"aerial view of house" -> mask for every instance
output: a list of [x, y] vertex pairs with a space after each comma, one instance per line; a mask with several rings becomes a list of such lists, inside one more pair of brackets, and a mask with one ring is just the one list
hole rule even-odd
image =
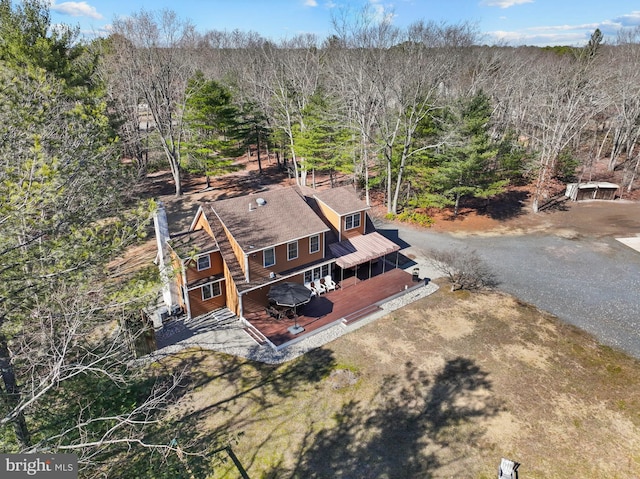
[[[188, 320], [225, 307], [238, 317], [259, 340], [276, 347], [287, 344], [299, 333], [309, 334], [338, 322], [363, 316], [375, 309], [375, 303], [405, 291], [413, 278], [409, 273], [397, 268], [399, 246], [375, 230], [367, 214], [368, 207], [358, 196], [353, 187], [346, 186], [320, 191], [296, 186], [261, 191], [255, 194], [201, 203], [187, 231], [174, 233], [158, 241], [171, 271], [167, 276], [170, 292], [164, 301], [174, 310], [181, 310]], [[293, 303], [274, 297], [275, 287], [282, 284], [297, 285], [301, 298]], [[291, 319], [296, 321], [296, 330], [291, 330]]]
[[593, 479], [640, 478], [640, 9], [631, 1], [462, 0], [454, 2], [419, 0], [259, 0], [194, 2], [0, 0], [0, 453], [0, 479], [46, 475], [60, 479], [405, 478]]

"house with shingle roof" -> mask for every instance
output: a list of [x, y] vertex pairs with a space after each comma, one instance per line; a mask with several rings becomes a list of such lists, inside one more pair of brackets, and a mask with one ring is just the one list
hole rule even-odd
[[354, 188], [348, 186], [319, 191], [303, 187], [294, 186], [274, 189], [237, 197], [201, 203], [188, 231], [172, 235], [165, 241], [178, 292], [172, 300], [172, 307], [179, 305], [188, 317], [195, 317], [225, 306], [243, 320], [249, 312], [262, 311], [268, 304], [267, 294], [271, 286], [284, 281], [305, 284], [330, 276], [337, 280], [361, 264], [370, 262], [399, 250], [399, 246], [375, 231], [367, 216], [368, 207], [358, 196]]

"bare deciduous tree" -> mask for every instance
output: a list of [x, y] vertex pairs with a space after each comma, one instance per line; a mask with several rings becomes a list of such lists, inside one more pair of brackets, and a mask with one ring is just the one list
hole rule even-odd
[[307, 171], [303, 158], [298, 158], [295, 147], [294, 138], [295, 128], [304, 129], [305, 125], [302, 112], [319, 86], [321, 66], [320, 58], [321, 52], [317, 44], [317, 38], [312, 35], [298, 35], [289, 40], [284, 40], [277, 46], [269, 42], [263, 44], [261, 50], [262, 57], [259, 64], [265, 69], [259, 75], [255, 75], [255, 81], [270, 99], [270, 108], [269, 112], [273, 117], [270, 126], [283, 131], [288, 139], [297, 182], [305, 186]]
[[542, 54], [533, 62], [527, 79], [528, 85], [523, 85], [529, 92], [528, 123], [526, 133], [531, 142], [529, 146], [537, 152], [537, 159], [534, 172], [535, 189], [533, 195], [532, 210], [538, 212], [542, 204], [550, 197], [549, 187], [560, 153], [571, 144], [574, 139], [579, 136], [606, 104], [599, 99], [599, 90], [596, 86], [598, 78], [593, 69], [594, 63], [589, 60], [569, 58], [552, 53]]
[[452, 291], [461, 289], [474, 290], [489, 289], [494, 287], [498, 284], [496, 276], [491, 269], [479, 256], [475, 250], [464, 250], [456, 249], [454, 250], [432, 250], [428, 252], [431, 264], [448, 278], [451, 284]]
[[[609, 122], [610, 126], [609, 130], [614, 129], [608, 167], [611, 172], [616, 168], [621, 153], [625, 153], [623, 187], [630, 192], [637, 177], [640, 161], [640, 153], [637, 148], [640, 137], [640, 27], [622, 31], [618, 35], [616, 48], [612, 49], [607, 63], [610, 79], [604, 86], [609, 95], [612, 106]], [[608, 136], [606, 134], [603, 145]]]
[[[183, 135], [183, 119], [184, 107], [188, 93], [187, 84], [197, 68], [192, 56], [198, 39], [191, 23], [179, 19], [174, 11], [165, 10], [158, 14], [142, 11], [129, 17], [116, 20], [113, 25], [112, 50], [113, 57], [109, 62], [113, 67], [111, 79], [113, 93], [122, 97], [121, 103], [132, 111], [125, 117], [134, 123], [140, 104], [144, 104], [153, 120], [152, 126], [159, 136], [160, 144], [169, 165], [175, 185], [176, 196], [182, 195], [181, 172], [181, 146]], [[117, 86], [120, 83], [127, 86], [119, 93]]]

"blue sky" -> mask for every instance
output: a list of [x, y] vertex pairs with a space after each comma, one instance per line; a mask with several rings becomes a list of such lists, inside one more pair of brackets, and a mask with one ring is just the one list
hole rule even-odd
[[181, 18], [190, 20], [202, 32], [209, 30], [231, 31], [235, 29], [259, 32], [262, 36], [276, 40], [293, 36], [299, 33], [314, 33], [323, 39], [332, 33], [331, 14], [344, 6], [357, 9], [366, 3], [382, 18], [388, 17], [401, 28], [418, 20], [442, 22], [454, 24], [464, 21], [474, 22], [485, 36], [485, 43], [491, 44], [501, 39], [511, 45], [583, 45], [597, 27], [605, 34], [605, 41], [613, 42], [617, 29], [640, 25], [640, 2], [632, 0], [179, 0], [99, 0], [71, 1], [51, 0], [52, 22], [80, 26], [83, 33], [89, 37], [97, 34], [105, 35], [115, 17], [125, 17], [142, 9], [149, 11], [174, 10]]

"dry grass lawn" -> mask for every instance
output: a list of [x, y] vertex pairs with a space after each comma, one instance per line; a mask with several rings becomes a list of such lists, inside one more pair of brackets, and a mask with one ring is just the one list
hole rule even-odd
[[[200, 437], [237, 437], [233, 449], [251, 478], [494, 478], [501, 456], [519, 461], [521, 478], [640, 478], [640, 363], [595, 341], [584, 333], [508, 296], [497, 293], [450, 292], [444, 286], [437, 293], [397, 311], [291, 363], [272, 367], [204, 351], [182, 356], [192, 361], [192, 390], [184, 396], [172, 412], [173, 424], [196, 425]], [[230, 461], [216, 466], [215, 478], [239, 477]]]

